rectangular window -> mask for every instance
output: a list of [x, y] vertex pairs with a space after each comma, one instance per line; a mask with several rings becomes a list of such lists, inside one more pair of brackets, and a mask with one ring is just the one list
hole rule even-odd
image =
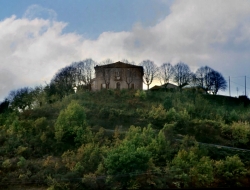
[[130, 88], [133, 89], [134, 89], [134, 83], [132, 83]]

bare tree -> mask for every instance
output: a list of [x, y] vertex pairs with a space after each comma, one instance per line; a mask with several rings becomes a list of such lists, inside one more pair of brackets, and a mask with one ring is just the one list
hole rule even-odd
[[92, 80], [94, 77], [94, 67], [96, 64], [92, 59], [88, 59], [86, 60], [85, 61], [85, 82], [87, 85], [89, 89], [90, 90], [91, 90], [91, 86]]
[[108, 59], [105, 60], [100, 62], [99, 65], [107, 65], [113, 63], [113, 60], [112, 60], [108, 58]]
[[131, 65], [135, 65], [137, 64], [133, 61], [129, 61], [126, 59], [122, 59], [121, 62], [131, 64]]
[[106, 85], [106, 89], [109, 89], [110, 81], [112, 74], [112, 68], [107, 68], [103, 67], [102, 70], [102, 74], [104, 81]]
[[110, 81], [113, 71], [111, 67], [108, 67], [109, 63], [110, 64], [114, 62], [110, 59], [107, 59], [101, 62], [100, 63], [101, 67], [100, 65], [100, 71], [102, 74], [103, 79], [106, 86], [106, 89], [109, 89]]
[[164, 63], [160, 66], [159, 70], [158, 77], [162, 85], [163, 82], [165, 88], [166, 90], [167, 86], [167, 85], [172, 77], [174, 73], [174, 67], [169, 63]]
[[147, 89], [149, 89], [149, 86], [157, 76], [158, 72], [158, 68], [157, 67], [154, 63], [154, 62], [149, 60], [146, 60], [142, 61], [140, 65], [143, 67], [144, 74], [143, 77], [143, 82], [147, 85]]
[[198, 82], [199, 84], [199, 80], [197, 78], [195, 73], [191, 72], [190, 74], [190, 78], [189, 85], [192, 87], [199, 87]]
[[[134, 80], [136, 76], [136, 69], [132, 68], [125, 68], [123, 69], [123, 73], [125, 80], [126, 84], [127, 82], [128, 88], [129, 89], [131, 88], [130, 85]], [[131, 62], [126, 59], [122, 59], [121, 62], [133, 65], [136, 65], [134, 61], [131, 61]]]
[[86, 85], [89, 90], [91, 90], [91, 86], [92, 80], [94, 77], [94, 68], [96, 64], [96, 62], [91, 59], [85, 59], [85, 60], [78, 62], [72, 64], [73, 67], [76, 68], [76, 82], [78, 87], [83, 87], [83, 85]]
[[212, 82], [211, 81], [210, 73], [215, 70], [213, 70], [213, 69], [207, 66], [203, 67], [201, 67], [197, 70], [195, 74], [196, 78], [196, 85], [202, 88], [208, 93], [211, 89]]
[[81, 88], [84, 85], [86, 85], [85, 80], [85, 62], [83, 61], [78, 61], [80, 62], [75, 62], [70, 65], [75, 68], [76, 68], [76, 80], [75, 84], [76, 86]]
[[134, 68], [124, 68], [124, 72], [125, 80], [128, 86], [128, 89], [132, 88], [130, 86], [130, 85], [135, 79], [137, 72], [138, 71]]
[[212, 94], [216, 95], [217, 94], [219, 90], [224, 90], [222, 91], [226, 90], [227, 86], [227, 82], [226, 81], [222, 75], [222, 74], [216, 71], [213, 71], [209, 73], [209, 77], [211, 80], [211, 90]]
[[178, 63], [174, 66], [174, 74], [173, 78], [174, 82], [176, 82], [180, 89], [186, 85], [189, 84], [191, 77], [190, 79], [191, 73], [189, 66], [187, 64], [180, 62]]

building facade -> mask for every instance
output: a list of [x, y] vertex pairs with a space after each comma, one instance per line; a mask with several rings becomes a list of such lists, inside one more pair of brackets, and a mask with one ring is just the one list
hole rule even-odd
[[138, 89], [142, 90], [143, 88], [143, 67], [125, 63], [119, 61], [111, 64], [104, 65], [98, 66], [98, 65], [94, 68], [95, 70], [95, 78], [93, 79], [92, 86], [92, 90], [111, 89]]

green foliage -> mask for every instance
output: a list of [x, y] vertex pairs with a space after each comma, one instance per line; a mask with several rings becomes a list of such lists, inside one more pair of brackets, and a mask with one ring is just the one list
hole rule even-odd
[[195, 136], [197, 141], [198, 141], [206, 143], [212, 143], [210, 142], [217, 143], [223, 143], [223, 141], [221, 137], [220, 136], [222, 126], [224, 126], [224, 123], [220, 122], [222, 121], [208, 120], [209, 119], [199, 120], [195, 119], [190, 121], [189, 127], [187, 130], [187, 134]]
[[150, 157], [150, 153], [143, 147], [137, 148], [131, 143], [127, 142], [127, 143], [121, 145], [117, 148], [110, 152], [104, 162], [107, 169], [107, 173], [111, 175], [115, 175], [124, 174], [129, 176], [134, 174], [132, 173], [144, 172], [148, 168], [148, 164]]
[[141, 100], [145, 100], [147, 96], [146, 92], [142, 90], [137, 90], [135, 94], [133, 95], [136, 97], [140, 98]]
[[10, 168], [12, 165], [10, 159], [6, 159], [6, 160], [2, 162], [2, 167], [5, 168]]
[[223, 119], [225, 120], [225, 123], [231, 124], [232, 122], [236, 122], [240, 120], [239, 117], [240, 114], [235, 111], [236, 110], [231, 110], [228, 114], [226, 111], [226, 114], [225, 114]]
[[[1, 160], [0, 167], [0, 183], [6, 184], [11, 180], [20, 183], [32, 183], [36, 181], [48, 184], [45, 188], [58, 189], [93, 189], [128, 188], [132, 189], [145, 188], [196, 187], [222, 187], [238, 185], [247, 186], [246, 170], [249, 166], [249, 152], [222, 148], [204, 144], [200, 144], [196, 141], [248, 149], [249, 145], [249, 124], [250, 120], [248, 107], [244, 107], [236, 102], [230, 103], [231, 99], [227, 100], [223, 97], [198, 94], [184, 90], [180, 92], [159, 92], [124, 90], [110, 90], [94, 92], [79, 91], [64, 97], [58, 101], [54, 100], [47, 104], [46, 102], [54, 95], [47, 97], [45, 90], [37, 91], [32, 105], [32, 109], [21, 112], [10, 110], [0, 114], [0, 156]], [[225, 157], [233, 158], [236, 153], [240, 156], [231, 160]], [[184, 138], [180, 141], [184, 134]]]
[[25, 153], [26, 151], [27, 153], [28, 147], [19, 146], [16, 150], [16, 154], [19, 155], [24, 155]]
[[167, 110], [171, 109], [173, 107], [172, 100], [173, 102], [173, 97], [169, 95], [173, 94], [172, 93], [170, 94], [169, 92], [168, 96], [166, 96], [164, 101], [163, 104], [164, 108]]
[[[125, 188], [129, 186], [128, 182], [130, 182], [134, 175], [138, 175], [143, 173], [147, 171], [149, 169], [150, 163], [150, 158], [151, 154], [147, 151], [145, 147], [138, 147], [138, 148], [131, 142], [127, 142], [123, 144], [111, 151], [109, 153], [104, 161], [105, 168], [107, 169], [107, 174], [109, 174], [109, 178], [107, 180], [108, 183], [114, 184], [118, 181], [122, 181], [121, 182], [120, 186], [121, 188]], [[121, 176], [123, 179], [121, 180]]]
[[62, 162], [65, 166], [67, 168], [71, 171], [74, 170], [75, 166], [77, 162], [75, 156], [75, 152], [73, 151], [67, 150], [67, 151], [63, 153], [62, 158]]
[[190, 116], [186, 110], [184, 108], [184, 110], [179, 112], [178, 114], [178, 118], [175, 126], [176, 131], [182, 134], [187, 134], [187, 129], [189, 128], [190, 120]]
[[62, 110], [59, 115], [55, 124], [55, 137], [58, 141], [62, 141], [70, 143], [71, 140], [78, 142], [83, 142], [87, 139], [84, 139], [86, 128], [86, 117], [84, 108], [80, 106], [77, 102], [73, 101], [72, 101], [65, 110]]
[[90, 174], [98, 169], [101, 173], [100, 164], [98, 163], [102, 163], [103, 159], [103, 155], [105, 155], [105, 150], [104, 148], [100, 148], [97, 144], [89, 143], [85, 145], [83, 145], [77, 149], [77, 151], [68, 150], [62, 154], [61, 158], [62, 163], [67, 169], [66, 173], [63, 175], [69, 179], [74, 179], [82, 177], [82, 174], [84, 174], [83, 182], [87, 184], [84, 185], [88, 185], [92, 186], [89, 184], [90, 176], [94, 176]]
[[33, 93], [33, 89], [28, 87], [24, 87], [17, 90], [11, 91], [9, 95], [9, 100], [11, 104], [11, 108], [14, 109], [18, 110], [19, 109], [23, 111], [27, 108], [31, 109], [31, 106], [33, 102], [34, 97]]
[[164, 105], [160, 104], [157, 106], [152, 106], [151, 110], [149, 111], [148, 116], [151, 121], [153, 121], [152, 124], [153, 122], [156, 126], [160, 126], [162, 125], [162, 121], [165, 121], [166, 117], [167, 116], [166, 111], [163, 106]]
[[171, 139], [166, 139], [165, 131], [164, 129], [160, 131], [157, 136], [155, 136], [152, 140], [152, 142], [147, 145], [146, 149], [152, 153], [152, 157], [154, 162], [157, 166], [162, 166], [167, 161], [165, 160], [170, 160], [174, 151], [172, 146], [171, 145]]
[[171, 108], [167, 111], [166, 116], [166, 121], [169, 123], [177, 122], [178, 120], [179, 115], [178, 114], [176, 110], [174, 109], [176, 108]]
[[246, 175], [247, 171], [239, 157], [236, 155], [235, 155], [231, 157], [227, 156], [225, 160], [220, 160], [215, 162], [215, 174], [218, 179], [218, 182], [216, 183], [223, 184], [223, 183], [226, 184], [228, 186], [240, 186], [241, 184], [241, 179], [243, 179]]
[[131, 126], [125, 136], [125, 139], [123, 139], [127, 142], [132, 142], [136, 147], [145, 146], [149, 144], [152, 140], [154, 137], [156, 133], [155, 132], [149, 124], [148, 127], [144, 127], [144, 128], [139, 127]]
[[67, 182], [66, 184], [62, 182], [57, 181], [56, 179], [50, 176], [47, 176], [46, 182], [47, 180], [48, 189], [46, 190], [69, 190], [70, 188], [69, 189]]
[[236, 145], [243, 144], [247, 144], [249, 142], [250, 134], [250, 127], [249, 123], [245, 122], [234, 122], [230, 125], [224, 125], [221, 130], [222, 130], [222, 135], [227, 138], [233, 142], [233, 146]]
[[232, 134], [233, 138], [237, 141], [237, 143], [247, 144], [245, 143], [249, 142], [250, 128], [250, 127], [249, 123], [238, 122], [234, 122], [232, 125]]
[[23, 157], [19, 157], [19, 161], [17, 162], [17, 166], [20, 167], [26, 167], [27, 165], [27, 160]]
[[[160, 131], [159, 133], [155, 132], [150, 125], [143, 128], [139, 127], [131, 126], [126, 134], [124, 139], [110, 151], [108, 152], [107, 156], [104, 161], [104, 165], [109, 175], [107, 179], [107, 183], [114, 185], [118, 188], [125, 188], [146, 187], [151, 184], [155, 187], [160, 187], [162, 183], [162, 179], [158, 179], [157, 175], [155, 173], [151, 173], [151, 171], [156, 171], [160, 172], [159, 168], [153, 163], [157, 163], [160, 167], [166, 160], [171, 158], [171, 149], [170, 142], [167, 141], [165, 137], [164, 131]], [[118, 180], [121, 182], [117, 184]]]
[[196, 165], [196, 166], [191, 168], [190, 171], [191, 180], [192, 186], [199, 187], [209, 187], [211, 186], [213, 181], [214, 181], [213, 164], [212, 160], [208, 157], [203, 156]]
[[203, 154], [202, 155], [202, 150], [199, 149], [197, 144], [195, 140], [187, 136], [183, 141], [181, 148], [178, 152], [174, 159], [170, 162], [166, 168], [166, 172], [171, 176], [171, 183], [180, 188], [181, 187], [210, 187], [213, 181], [214, 181], [213, 174], [213, 167], [212, 160], [208, 157]]
[[[82, 145], [77, 151], [76, 157], [83, 170], [86, 174], [87, 173], [94, 171], [96, 171], [99, 163], [102, 161], [102, 155], [105, 155], [105, 149], [99, 147], [98, 144], [89, 143], [85, 145]], [[79, 167], [79, 165], [77, 166]], [[79, 168], [78, 169], [79, 172]]]
[[36, 119], [34, 122], [34, 126], [36, 130], [36, 132], [40, 132], [45, 130], [48, 125], [47, 119], [44, 117], [43, 117]]

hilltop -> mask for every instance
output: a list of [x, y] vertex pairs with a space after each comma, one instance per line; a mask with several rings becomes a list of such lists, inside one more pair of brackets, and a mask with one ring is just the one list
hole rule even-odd
[[[0, 168], [0, 185], [6, 188], [18, 184], [25, 186], [43, 187], [45, 189], [79, 189], [84, 188], [88, 189], [117, 187], [128, 188], [138, 188], [217, 187], [249, 186], [250, 154], [248, 150], [250, 146], [250, 109], [246, 102], [240, 99], [199, 93], [191, 90], [173, 91], [111, 90], [104, 90], [95, 92], [80, 90], [61, 99], [33, 105], [21, 111], [9, 108], [0, 114], [0, 157], [1, 161]], [[221, 147], [208, 145], [207, 144], [221, 145]]]

